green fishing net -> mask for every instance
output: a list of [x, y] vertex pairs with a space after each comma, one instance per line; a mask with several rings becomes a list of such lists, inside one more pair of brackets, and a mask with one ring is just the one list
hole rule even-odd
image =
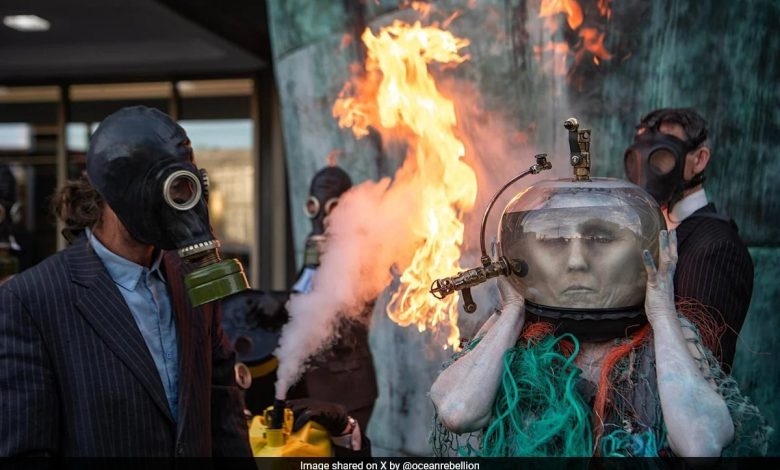
[[768, 424], [758, 408], [748, 397], [742, 394], [736, 381], [732, 376], [724, 372], [714, 354], [699, 341], [700, 336], [697, 327], [685, 318], [681, 317], [681, 322], [684, 328], [690, 329], [695, 335], [687, 340], [693, 343], [699, 352], [699, 366], [705, 377], [716, 384], [718, 392], [726, 401], [734, 426], [734, 439], [724, 450], [722, 456], [728, 457], [767, 455], [769, 438], [773, 430]]
[[[511, 348], [503, 355], [504, 367], [500, 388], [493, 409], [493, 418], [481, 434], [479, 449], [475, 447], [475, 435], [458, 436], [451, 433], [436, 419], [432, 441], [435, 455], [489, 456], [587, 456], [592, 454], [592, 439], [589, 422], [589, 411], [587, 405], [576, 391], [575, 387], [581, 371], [573, 363], [578, 347], [577, 339], [570, 335], [559, 337], [548, 336], [535, 344], [531, 342]], [[568, 338], [575, 344], [575, 354], [567, 358], [556, 347], [563, 338]], [[453, 359], [455, 360], [476, 346], [478, 340], [473, 342]]]
[[[567, 457], [593, 455], [592, 407], [583, 397], [581, 371], [574, 362], [579, 350], [579, 342], [571, 334], [558, 337], [547, 336], [536, 342], [521, 340], [503, 355], [504, 369], [489, 423], [481, 432], [461, 435], [449, 432], [435, 415], [431, 440], [435, 456], [508, 456], [537, 457], [544, 456]], [[610, 375], [610, 395], [604, 421], [604, 433], [599, 442], [600, 455], [606, 457], [647, 457], [670, 455], [655, 380], [653, 344], [651, 338], [617, 362]], [[765, 455], [771, 430], [755, 405], [739, 391], [736, 381], [724, 373], [715, 357], [701, 344], [696, 327], [681, 316], [682, 325], [697, 333], [690, 339], [700, 351], [700, 367], [715, 384], [727, 403], [735, 426], [735, 439], [724, 451], [723, 456]], [[480, 342], [477, 338], [445, 364], [445, 368], [475, 347]], [[561, 343], [564, 339], [574, 344], [573, 353], [568, 357], [561, 352]]]

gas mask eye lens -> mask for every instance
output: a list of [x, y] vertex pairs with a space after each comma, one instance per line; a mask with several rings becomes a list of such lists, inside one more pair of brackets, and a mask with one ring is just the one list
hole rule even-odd
[[625, 153], [624, 162], [626, 174], [629, 180], [638, 185], [640, 178], [639, 176], [641, 172], [641, 158], [638, 152], [634, 150], [629, 150]]
[[185, 204], [192, 199], [195, 192], [194, 187], [191, 181], [185, 178], [178, 178], [171, 184], [170, 191], [171, 198], [178, 204]]
[[319, 212], [320, 208], [320, 204], [318, 199], [312, 196], [310, 196], [307, 200], [304, 206], [304, 211], [306, 215], [310, 218], [315, 218]]
[[199, 202], [202, 192], [201, 184], [197, 176], [188, 171], [182, 170], [174, 172], [166, 178], [163, 188], [165, 200], [172, 207], [178, 210], [188, 210], [194, 207]]
[[335, 208], [338, 204], [338, 198], [330, 198], [325, 204], [324, 208], [324, 212], [326, 216], [330, 214]]
[[659, 174], [664, 175], [670, 173], [675, 166], [676, 158], [669, 150], [661, 149], [652, 153], [649, 158], [649, 165]]

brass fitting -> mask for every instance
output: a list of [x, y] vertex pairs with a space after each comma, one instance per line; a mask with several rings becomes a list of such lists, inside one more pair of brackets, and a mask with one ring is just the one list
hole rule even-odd
[[576, 181], [590, 181], [590, 166], [591, 162], [589, 149], [590, 143], [591, 129], [579, 129], [579, 121], [575, 118], [569, 118], [564, 123], [564, 127], [569, 131], [570, 161], [574, 171], [574, 176]]

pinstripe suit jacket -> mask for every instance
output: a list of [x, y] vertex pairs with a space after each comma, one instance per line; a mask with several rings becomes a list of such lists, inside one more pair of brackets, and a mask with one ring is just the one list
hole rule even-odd
[[92, 456], [251, 456], [243, 412], [243, 400], [233, 378], [234, 354], [221, 328], [219, 307], [214, 305], [191, 309], [183, 285], [184, 265], [173, 252], [164, 256], [164, 267], [175, 314], [180, 358], [179, 421], [172, 419], [159, 375], [149, 351], [119, 290], [84, 236], [71, 246], [17, 276], [0, 288], [0, 456], [31, 455]]
[[698, 217], [697, 215], [716, 212], [714, 204], [708, 204], [684, 220], [676, 229], [678, 237], [678, 260], [675, 278], [675, 293], [679, 298], [696, 300], [704, 306], [708, 314], [720, 324], [728, 327], [721, 339], [721, 361], [727, 370], [731, 368], [737, 345], [737, 335], [743, 324], [752, 298], [754, 267], [751, 257], [744, 243], [740, 238], [734, 225], [726, 221], [708, 217]]

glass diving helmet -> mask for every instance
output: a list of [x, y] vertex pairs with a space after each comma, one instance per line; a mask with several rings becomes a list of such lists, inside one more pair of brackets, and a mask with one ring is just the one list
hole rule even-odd
[[631, 326], [644, 324], [643, 303], [646, 286], [646, 274], [642, 259], [642, 251], [648, 249], [658, 261], [658, 232], [666, 227], [658, 205], [647, 192], [631, 183], [613, 178], [590, 178], [590, 130], [580, 130], [576, 119], [568, 119], [565, 124], [568, 131], [574, 177], [542, 181], [518, 193], [508, 204], [502, 214], [498, 229], [497, 260], [489, 258], [484, 249], [484, 228], [490, 208], [504, 189], [523, 175], [516, 177], [494, 196], [483, 218], [482, 235], [482, 266], [433, 283], [432, 294], [441, 296], [437, 289], [462, 290], [466, 312], [473, 312], [475, 308], [468, 289], [492, 276], [505, 275], [525, 300], [525, 307], [530, 321], [545, 320], [557, 326], [557, 333], [572, 333], [584, 340], [597, 341], [624, 335]]

